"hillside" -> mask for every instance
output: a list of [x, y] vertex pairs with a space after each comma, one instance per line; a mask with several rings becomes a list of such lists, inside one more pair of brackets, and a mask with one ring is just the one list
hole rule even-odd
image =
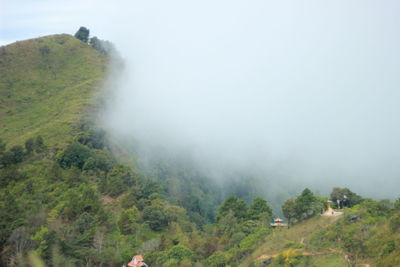
[[94, 89], [100, 85], [104, 79], [107, 61], [106, 57], [94, 49], [70, 35], [64, 34], [43, 37], [14, 43], [0, 48], [0, 137], [11, 146], [21, 144], [26, 140], [39, 134], [46, 140], [48, 145], [53, 146], [63, 145], [73, 134], [73, 126], [83, 115], [93, 100]]
[[[312, 244], [311, 239], [313, 234], [336, 223], [339, 217], [325, 217], [317, 216], [299, 224], [294, 225], [288, 229], [275, 229], [271, 235], [267, 237], [262, 245], [261, 245], [250, 255], [242, 262], [241, 266], [247, 266], [252, 262], [260, 263], [271, 258], [274, 259], [282, 253], [288, 252], [291, 250], [298, 250], [298, 254], [306, 256], [294, 266], [321, 266], [332, 267], [347, 266], [347, 263], [340, 251], [321, 248]], [[275, 262], [270, 266], [283, 266]]]
[[399, 200], [393, 206], [387, 201], [374, 201], [366, 198], [363, 202], [353, 207], [344, 209], [344, 215], [335, 217], [316, 216], [293, 226], [288, 229], [275, 229], [253, 252], [243, 259], [240, 266], [248, 266], [252, 264], [256, 266], [264, 266], [265, 262], [269, 262], [268, 266], [330, 266], [334, 267], [347, 266], [367, 267], [374, 266], [399, 266], [400, 260], [399, 242], [400, 238], [399, 224]]
[[[333, 218], [320, 216], [320, 211], [326, 209], [328, 198], [317, 195], [307, 188], [297, 196], [283, 202], [282, 212], [291, 222], [290, 229], [273, 229], [270, 224], [274, 216], [270, 203], [256, 195], [250, 180], [231, 178], [232, 182], [225, 195], [191, 164], [190, 160], [182, 161], [163, 155], [146, 169], [128, 165], [109, 140], [107, 135], [94, 121], [102, 93], [101, 87], [107, 73], [110, 58], [89, 44], [65, 34], [45, 37], [19, 42], [0, 48], [0, 217], [0, 266], [14, 267], [69, 266], [120, 266], [127, 263], [135, 254], [142, 254], [147, 264], [153, 267], [195, 267], [290, 266], [400, 266], [400, 199], [393, 203], [387, 200], [377, 201], [363, 198], [346, 188], [334, 188], [330, 197], [334, 203], [346, 194], [346, 203], [343, 216]], [[137, 158], [134, 150], [126, 149], [127, 157]], [[119, 145], [129, 147], [129, 140], [122, 141]]]

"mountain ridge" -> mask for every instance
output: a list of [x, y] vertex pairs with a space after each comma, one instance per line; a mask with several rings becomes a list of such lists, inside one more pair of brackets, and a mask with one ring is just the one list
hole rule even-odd
[[94, 88], [98, 88], [104, 81], [107, 68], [107, 58], [93, 48], [70, 35], [64, 34], [60, 35], [52, 35], [18, 42], [0, 47], [0, 97], [0, 136], [11, 145], [23, 144], [24, 140], [30, 138], [39, 133], [49, 140], [49, 144], [57, 146], [65, 144], [69, 134], [73, 131], [72, 127], [93, 103]]

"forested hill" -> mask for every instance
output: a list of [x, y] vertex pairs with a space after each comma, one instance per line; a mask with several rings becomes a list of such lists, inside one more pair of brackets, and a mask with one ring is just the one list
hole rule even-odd
[[73, 266], [123, 266], [136, 254], [142, 254], [147, 264], [152, 267], [201, 266], [213, 267], [258, 266], [370, 266], [400, 266], [400, 199], [395, 202], [366, 199], [345, 188], [335, 188], [330, 197], [335, 203], [346, 195], [346, 205], [339, 207], [344, 214], [333, 219], [320, 216], [320, 212], [326, 209], [328, 198], [316, 195], [308, 189], [283, 203], [282, 211], [290, 223], [290, 229], [271, 227], [273, 212], [268, 202], [251, 190], [259, 185], [249, 180], [232, 178], [225, 190], [230, 194], [223, 201], [220, 188], [214, 185], [187, 161], [177, 161], [169, 157], [157, 159], [150, 169], [144, 170], [128, 166], [120, 161], [121, 154], [111, 152], [107, 134], [95, 123], [102, 96], [102, 88], [110, 63], [110, 43], [94, 37], [89, 39], [89, 30], [82, 26], [75, 36], [55, 35], [14, 43], [0, 48], [0, 266], [14, 267]]

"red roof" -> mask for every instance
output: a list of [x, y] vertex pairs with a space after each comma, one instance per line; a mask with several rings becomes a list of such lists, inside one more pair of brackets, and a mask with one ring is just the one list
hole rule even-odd
[[139, 261], [143, 261], [143, 259], [142, 255], [137, 255], [133, 257], [135, 258]]
[[128, 266], [133, 267], [138, 267], [142, 266], [143, 260], [143, 259], [142, 255], [135, 255], [132, 259], [128, 264]]

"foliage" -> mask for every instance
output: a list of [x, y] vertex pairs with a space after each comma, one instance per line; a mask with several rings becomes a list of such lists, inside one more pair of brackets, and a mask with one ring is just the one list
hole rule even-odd
[[189, 249], [186, 247], [182, 245], [177, 245], [168, 250], [167, 254], [167, 258], [171, 260], [177, 260], [178, 264], [179, 263], [185, 258], [190, 258], [193, 256], [193, 252]]
[[91, 39], [90, 37], [89, 43], [92, 47], [101, 53], [106, 55], [110, 55], [111, 53], [115, 53], [115, 49], [112, 43], [108, 41], [102, 40], [96, 37], [92, 37]]
[[207, 266], [212, 267], [224, 267], [229, 264], [228, 259], [224, 252], [218, 251], [214, 253], [206, 260], [206, 262]]
[[282, 211], [284, 216], [288, 219], [288, 223], [290, 224], [291, 223], [291, 219], [294, 218], [294, 220], [297, 216], [296, 204], [296, 200], [294, 199], [289, 199], [285, 201], [282, 207]]
[[85, 27], [81, 26], [77, 32], [76, 32], [74, 36], [78, 39], [85, 43], [87, 43], [89, 39], [89, 35], [90, 31]]
[[139, 218], [139, 213], [138, 209], [134, 206], [129, 209], [122, 211], [122, 212], [118, 220], [118, 226], [122, 234], [134, 234], [136, 230], [137, 226], [138, 216]]
[[261, 198], [255, 198], [253, 201], [253, 202], [249, 208], [248, 213], [248, 217], [253, 220], [255, 220], [260, 219], [263, 215], [265, 218], [265, 216], [270, 219], [272, 218], [272, 210], [268, 204], [267, 201]]
[[91, 157], [93, 153], [92, 152], [89, 148], [81, 144], [74, 142], [70, 144], [63, 150], [61, 151], [57, 154], [57, 159], [61, 167], [65, 168], [76, 167], [82, 170], [84, 166], [86, 161]]
[[390, 221], [390, 227], [392, 232], [397, 232], [400, 228], [400, 213], [396, 214], [391, 217], [389, 223]]
[[[0, 111], [0, 137], [8, 148], [18, 145], [23, 145], [26, 140], [33, 138], [38, 147], [38, 154], [43, 148], [39, 145], [45, 143], [50, 149], [59, 148], [64, 148], [67, 143], [76, 132], [76, 126], [81, 117], [97, 99], [94, 95], [95, 89], [104, 80], [108, 58], [70, 35], [63, 34], [42, 37], [18, 42], [2, 47], [5, 52], [1, 57], [0, 64], [0, 97], [2, 101]], [[44, 55], [41, 51], [43, 47], [47, 47], [48, 52]]]
[[289, 223], [295, 223], [307, 219], [316, 215], [320, 213], [324, 207], [324, 200], [316, 197], [308, 188], [305, 188], [299, 196], [294, 199], [290, 199], [286, 200], [282, 207], [282, 211], [285, 217], [288, 218]]
[[143, 211], [143, 220], [148, 223], [151, 229], [155, 231], [160, 231], [165, 227], [166, 227], [168, 223], [167, 218], [164, 212], [164, 210], [162, 206], [155, 204], [157, 205], [153, 205], [145, 207]]
[[286, 267], [290, 267], [294, 266], [298, 263], [299, 263], [300, 258], [302, 257], [301, 250], [295, 249], [290, 249], [286, 250], [280, 254], [279, 254], [275, 260], [277, 262], [284, 265]]
[[22, 162], [23, 159], [25, 154], [23, 149], [22, 146], [16, 145], [18, 146], [14, 146], [8, 151], [4, 152], [1, 154], [0, 155], [0, 162], [4, 168], [5, 167], [6, 167], [13, 164], [17, 164], [21, 162]]
[[[91, 38], [88, 47], [89, 30], [81, 29], [75, 34], [83, 43], [69, 35], [50, 36], [16, 43], [2, 48], [0, 91], [2, 108], [0, 112], [0, 163], [0, 235], [1, 265], [14, 264], [22, 267], [28, 260], [31, 265], [64, 266], [120, 266], [127, 263], [135, 253], [143, 253], [149, 266], [237, 266], [268, 239], [272, 239], [278, 232], [269, 228], [272, 211], [266, 199], [257, 198], [245, 179], [232, 182], [227, 191], [234, 194], [223, 200], [218, 186], [194, 170], [193, 165], [185, 160], [181, 165], [173, 160], [155, 160], [148, 169], [134, 167], [137, 161], [129, 165], [120, 159], [126, 155], [118, 152], [111, 154], [106, 134], [91, 122], [96, 120], [88, 111], [96, 111], [95, 88], [104, 80], [107, 58], [103, 55], [110, 53], [112, 45], [95, 37]], [[341, 248], [354, 261], [367, 255], [380, 259], [381, 266], [397, 266], [399, 255], [398, 251], [400, 202], [365, 200], [346, 189], [352, 206], [350, 212], [327, 230], [317, 234], [313, 241], [322, 247]], [[316, 196], [306, 188], [300, 195], [285, 202], [282, 209], [286, 218], [300, 222], [319, 213], [325, 200]], [[290, 249], [280, 255], [283, 264], [295, 264], [302, 259], [297, 250], [304, 244], [285, 242], [281, 245]], [[318, 231], [320, 227], [312, 227], [313, 232]], [[217, 213], [217, 223], [213, 220]]]
[[334, 187], [330, 195], [330, 199], [332, 200], [335, 205], [337, 205], [338, 201], [342, 204], [340, 206], [351, 207], [358, 204], [362, 202], [362, 197], [351, 191], [350, 189], [346, 188], [342, 188]]
[[247, 207], [246, 203], [242, 200], [241, 200], [234, 196], [228, 196], [218, 210], [217, 220], [219, 220], [223, 217], [227, 215], [230, 211], [232, 211], [234, 216], [239, 219], [244, 219], [247, 215]]

